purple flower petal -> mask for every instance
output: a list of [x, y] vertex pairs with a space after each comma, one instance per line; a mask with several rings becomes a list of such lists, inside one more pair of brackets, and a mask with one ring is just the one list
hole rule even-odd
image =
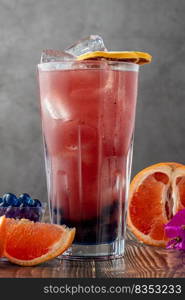
[[167, 249], [174, 249], [181, 250], [185, 250], [185, 240], [183, 240], [176, 238], [178, 239], [173, 239], [168, 242], [166, 246]]
[[177, 244], [179, 243], [177, 239], [173, 239], [169, 241], [166, 246], [167, 249], [175, 249]]
[[185, 239], [183, 239], [180, 244], [181, 245], [179, 245], [181, 250], [185, 250]]
[[172, 249], [185, 250], [185, 209], [183, 209], [176, 213], [176, 214], [165, 226], [165, 233], [167, 237], [171, 238], [171, 239], [167, 244], [167, 249]]
[[168, 223], [165, 227], [165, 233], [167, 237], [172, 238], [181, 237], [182, 239], [185, 238], [185, 230], [181, 227], [183, 226], [169, 226]]
[[168, 226], [180, 226], [185, 225], [185, 209], [183, 209], [181, 210], [174, 215], [176, 216], [172, 216], [174, 217], [165, 225]]
[[181, 232], [182, 230], [180, 226], [170, 226], [166, 225], [165, 228], [165, 233], [167, 237], [171, 238], [175, 238], [181, 236]]
[[174, 249], [181, 250], [183, 250], [182, 245], [182, 241], [180, 242], [175, 244], [175, 245]]

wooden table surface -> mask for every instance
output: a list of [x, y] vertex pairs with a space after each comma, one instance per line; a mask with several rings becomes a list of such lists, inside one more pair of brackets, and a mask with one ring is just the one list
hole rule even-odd
[[0, 260], [0, 278], [10, 278], [14, 277], [21, 278], [122, 278], [143, 277], [147, 278], [152, 277], [185, 277], [185, 253], [173, 250], [168, 250], [160, 248], [143, 245], [134, 240], [129, 233], [127, 240], [126, 249], [124, 257], [120, 259], [101, 261], [87, 260], [83, 261], [63, 260], [55, 259], [34, 267], [21, 267], [12, 264], [4, 260]]

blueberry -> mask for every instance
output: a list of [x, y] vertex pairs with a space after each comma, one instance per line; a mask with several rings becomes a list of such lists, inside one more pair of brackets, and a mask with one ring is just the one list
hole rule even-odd
[[20, 207], [21, 203], [22, 203], [18, 197], [14, 202], [13, 205], [15, 207]]
[[0, 206], [0, 216], [3, 216], [5, 214], [6, 208], [2, 206]]
[[29, 217], [29, 219], [32, 221], [37, 222], [41, 219], [40, 218], [39, 208], [33, 208], [31, 209], [31, 213]]
[[34, 207], [42, 207], [42, 206], [41, 202], [37, 199], [34, 199]]
[[29, 207], [25, 207], [23, 215], [23, 218], [28, 219], [30, 219], [30, 217], [32, 213], [31, 209]]
[[26, 211], [26, 207], [23, 207], [23, 205], [20, 209], [20, 211], [18, 215], [17, 213], [17, 218], [20, 219], [25, 218]]
[[32, 221], [33, 219], [34, 213], [33, 208], [26, 208], [28, 209], [26, 213], [25, 218], [26, 218]]
[[0, 198], [0, 208], [2, 208], [4, 203], [2, 198]]
[[16, 196], [15, 195], [11, 193], [6, 193], [8, 194], [4, 194], [2, 199], [3, 201], [3, 205], [4, 207], [13, 206], [17, 206], [21, 205], [18, 203], [20, 203]]
[[30, 199], [30, 195], [26, 193], [24, 193], [20, 195], [19, 198], [21, 200], [23, 201], [21, 202], [28, 201], [26, 200]]
[[5, 214], [6, 217], [9, 218], [14, 218], [15, 216], [15, 212], [16, 208], [11, 206], [7, 207]]
[[30, 207], [34, 207], [35, 203], [33, 199], [31, 197], [27, 202], [27, 206]]
[[20, 212], [21, 214], [21, 208], [19, 207], [14, 208], [15, 211], [14, 212], [14, 218], [17, 219], [21, 219]]
[[24, 193], [20, 195], [19, 198], [22, 203], [24, 207], [30, 206], [30, 207], [34, 206], [34, 202], [32, 198], [31, 198], [29, 194]]

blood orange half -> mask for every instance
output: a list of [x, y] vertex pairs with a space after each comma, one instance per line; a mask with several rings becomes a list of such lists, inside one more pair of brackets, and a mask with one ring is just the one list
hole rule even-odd
[[35, 223], [31, 221], [24, 219], [19, 220], [11, 219], [6, 218], [6, 241], [4, 253], [4, 256], [8, 258], [10, 261], [19, 265], [28, 266], [36, 265], [56, 257], [61, 254], [70, 247], [73, 241], [75, 233], [75, 229], [73, 227], [72, 229], [62, 226], [52, 224], [42, 223]]
[[159, 246], [165, 246], [168, 239], [165, 235], [164, 226], [176, 213], [176, 212], [185, 207], [185, 166], [177, 163], [159, 163], [144, 169], [136, 175], [131, 183], [130, 187], [128, 207], [128, 217], [127, 215], [128, 226], [138, 239], [147, 244]]

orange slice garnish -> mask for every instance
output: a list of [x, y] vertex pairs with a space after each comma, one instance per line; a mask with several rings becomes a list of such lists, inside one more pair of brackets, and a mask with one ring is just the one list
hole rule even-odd
[[83, 54], [77, 57], [77, 60], [92, 60], [96, 59], [96, 60], [100, 59], [113, 60], [119, 61], [130, 62], [135, 63], [141, 65], [146, 64], [151, 62], [152, 58], [153, 57], [149, 54], [144, 52], [128, 51], [119, 51], [121, 52], [115, 51], [111, 51], [107, 52], [103, 51], [95, 51], [97, 52], [92, 52]]

